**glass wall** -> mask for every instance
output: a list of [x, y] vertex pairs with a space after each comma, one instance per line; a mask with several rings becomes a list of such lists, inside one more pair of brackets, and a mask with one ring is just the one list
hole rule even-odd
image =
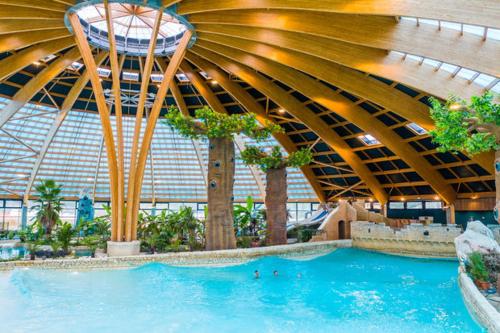
[[[0, 199], [0, 231], [7, 230], [16, 230], [21, 228], [22, 220], [22, 200], [6, 200]], [[142, 202], [139, 208], [149, 214], [158, 214], [163, 210], [177, 211], [182, 207], [188, 206], [192, 208], [197, 218], [201, 219], [205, 219], [205, 211], [206, 203], [185, 202], [157, 203], [155, 208], [151, 203]], [[290, 214], [289, 221], [295, 221], [304, 219], [309, 217], [311, 213], [319, 208], [319, 203], [305, 203], [296, 202], [286, 204]], [[77, 209], [77, 201], [63, 201], [63, 209], [61, 213], [61, 217], [62, 221], [70, 223], [74, 225], [76, 223]], [[95, 217], [106, 215], [104, 207], [110, 204], [108, 202], [94, 202]], [[27, 212], [27, 223], [30, 224], [34, 221], [36, 213], [31, 209], [36, 203], [30, 200]], [[254, 204], [256, 209], [260, 209], [264, 208], [264, 204], [258, 202]]]
[[22, 219], [22, 202], [14, 200], [0, 200], [0, 231], [5, 230], [15, 230], [20, 228]]

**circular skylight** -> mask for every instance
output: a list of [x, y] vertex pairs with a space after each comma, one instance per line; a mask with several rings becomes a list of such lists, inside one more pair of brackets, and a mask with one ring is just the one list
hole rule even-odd
[[[110, 3], [111, 14], [117, 49], [118, 53], [124, 53], [132, 55], [146, 55], [153, 30], [158, 10], [153, 8], [134, 4], [122, 3]], [[107, 26], [105, 9], [103, 3], [93, 3], [85, 6], [79, 5], [75, 11], [79, 17], [90, 43], [97, 47], [109, 49], [108, 30]], [[162, 55], [170, 54], [174, 52], [178, 43], [186, 30], [189, 29], [187, 23], [180, 17], [168, 11], [164, 11], [162, 17], [155, 50], [155, 54]]]

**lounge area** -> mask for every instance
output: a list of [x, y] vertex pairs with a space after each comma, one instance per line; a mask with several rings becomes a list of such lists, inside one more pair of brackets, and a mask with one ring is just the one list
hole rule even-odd
[[0, 331], [10, 332], [316, 332], [472, 332], [500, 332], [500, 2], [496, 0], [467, 1], [463, 0], [247, 0], [0, 0], [0, 309]]

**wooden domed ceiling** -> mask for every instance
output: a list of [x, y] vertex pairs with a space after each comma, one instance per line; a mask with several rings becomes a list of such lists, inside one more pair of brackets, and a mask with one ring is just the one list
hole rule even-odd
[[[388, 198], [440, 198], [450, 204], [458, 197], [494, 196], [493, 155], [485, 154], [470, 159], [466, 156], [438, 152], [427, 132], [433, 128], [428, 109], [428, 96], [446, 98], [451, 94], [466, 98], [490, 90], [500, 92], [500, 2], [493, 0], [472, 1], [458, 0], [362, 0], [357, 1], [341, 0], [193, 0], [173, 1], [163, 0], [162, 5], [194, 28], [195, 41], [187, 52], [166, 98], [164, 112], [171, 103], [191, 113], [203, 104], [224, 112], [239, 113], [250, 111], [282, 125], [287, 133], [276, 138], [288, 152], [303, 147], [311, 147], [316, 161], [302, 170], [320, 200], [334, 200], [341, 197], [364, 197], [386, 202]], [[97, 108], [87, 73], [74, 37], [65, 24], [65, 13], [79, 1], [63, 0], [0, 0], [0, 94], [10, 100], [0, 113], [0, 128], [16, 119], [16, 113], [28, 102], [57, 107], [58, 113], [40, 151], [34, 151], [33, 171], [27, 181], [32, 183], [53, 137], [63, 125], [68, 112], [96, 112]], [[145, 58], [137, 55], [121, 55], [121, 88], [128, 102], [124, 107], [124, 114], [135, 115], [134, 94], [139, 91]], [[112, 88], [108, 50], [94, 47], [93, 54], [99, 68], [105, 93]], [[169, 54], [158, 54], [155, 59], [148, 92], [154, 97], [161, 74], [169, 60]], [[158, 5], [160, 1], [127, 1]]]

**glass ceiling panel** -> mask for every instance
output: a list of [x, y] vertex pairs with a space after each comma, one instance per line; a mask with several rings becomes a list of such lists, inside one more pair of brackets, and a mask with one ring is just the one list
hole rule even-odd
[[[113, 27], [118, 51], [125, 52], [129, 54], [144, 55], [147, 53], [148, 44], [152, 34], [156, 16], [158, 11], [155, 9], [143, 6], [123, 3], [110, 3], [111, 14], [113, 21]], [[103, 4], [97, 4], [78, 9], [77, 13], [80, 19], [83, 23], [84, 29], [89, 39], [95, 46], [109, 48], [107, 23]], [[188, 28], [185, 24], [167, 12], [164, 12], [160, 23], [158, 40], [155, 53], [172, 53], [179, 39]]]
[[[102, 143], [101, 126], [98, 114], [94, 113], [71, 111], [54, 138], [35, 180], [35, 187], [41, 179], [53, 179], [64, 186], [62, 195], [69, 199], [77, 197], [84, 191], [94, 193], [97, 200], [109, 200], [109, 181], [107, 167], [106, 151]], [[159, 122], [154, 133], [150, 155], [147, 162], [142, 191], [142, 197], [146, 202], [150, 200], [180, 202], [206, 202], [205, 168], [200, 166], [193, 141], [181, 137], [167, 126]], [[26, 158], [0, 163], [0, 181], [10, 181], [0, 187], [0, 195], [23, 194], [36, 159], [35, 153], [1, 132], [0, 139], [0, 160], [32, 154], [31, 158]], [[36, 152], [40, 150], [57, 113], [57, 109], [26, 104], [4, 128], [21, 140], [30, 144]], [[244, 201], [250, 194], [257, 202], [262, 200], [260, 190], [250, 169], [242, 163], [237, 148], [236, 176], [234, 193], [236, 201]], [[299, 169], [290, 169], [288, 175], [290, 200], [315, 201], [315, 195]], [[126, 170], [128, 170], [135, 118], [126, 116], [123, 120]], [[205, 167], [208, 156], [207, 142], [197, 144]], [[258, 144], [263, 147], [269, 147], [277, 144], [274, 139]], [[0, 97], [0, 108], [10, 101]], [[265, 175], [259, 171], [260, 180], [265, 186]], [[244, 143], [253, 143], [249, 138], [242, 137]], [[114, 116], [111, 125], [116, 129]], [[37, 114], [52, 111], [53, 113], [42, 115]], [[32, 117], [21, 118], [28, 115], [37, 115]], [[145, 118], [142, 128], [145, 128]]]

